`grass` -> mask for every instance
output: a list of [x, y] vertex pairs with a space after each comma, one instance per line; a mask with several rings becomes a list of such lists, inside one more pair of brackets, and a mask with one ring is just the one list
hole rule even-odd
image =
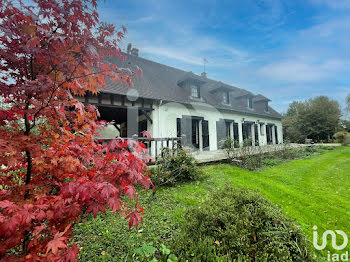
[[[335, 150], [329, 151], [325, 150], [323, 154], [316, 155], [306, 159], [289, 161], [262, 171], [247, 171], [229, 165], [221, 164], [202, 167], [203, 174], [200, 181], [179, 185], [175, 187], [164, 187], [159, 189], [154, 200], [150, 198], [150, 193], [141, 193], [142, 205], [145, 210], [144, 222], [137, 230], [133, 229], [129, 231], [125, 220], [119, 216], [108, 213], [99, 215], [94, 221], [90, 216], [86, 216], [86, 221], [75, 226], [75, 240], [81, 248], [81, 261], [120, 261], [136, 259], [135, 250], [146, 243], [159, 248], [160, 244], [171, 246], [173, 240], [179, 233], [184, 222], [183, 214], [186, 210], [206, 201], [210, 194], [228, 184], [235, 186], [245, 187], [259, 190], [272, 202], [280, 206], [284, 214], [294, 219], [302, 228], [311, 241], [314, 225], [318, 226], [320, 235], [326, 230], [342, 230], [350, 236], [350, 147], [340, 147]], [[328, 251], [335, 252], [329, 244], [326, 249], [317, 255], [325, 257]]]

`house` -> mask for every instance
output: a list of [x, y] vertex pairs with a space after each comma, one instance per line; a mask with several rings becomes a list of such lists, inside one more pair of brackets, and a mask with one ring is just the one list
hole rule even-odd
[[221, 148], [221, 142], [228, 136], [238, 141], [241, 146], [246, 139], [252, 146], [257, 145], [275, 144], [283, 142], [281, 115], [268, 105], [270, 100], [262, 95], [256, 95], [246, 90], [214, 80], [208, 78], [205, 73], [198, 75], [142, 58], [138, 56], [138, 50], [134, 48], [126, 54], [126, 60], [122, 61], [118, 58], [114, 62], [121, 68], [129, 68], [134, 69], [138, 66], [143, 71], [141, 79], [136, 77], [133, 88], [111, 81], [107, 81], [107, 88], [102, 90], [98, 96], [87, 95], [79, 100], [98, 106], [102, 119], [115, 122], [114, 126], [107, 127], [100, 135], [106, 138], [140, 136], [141, 132], [146, 130], [155, 138], [183, 137], [183, 144], [196, 150], [216, 150]]

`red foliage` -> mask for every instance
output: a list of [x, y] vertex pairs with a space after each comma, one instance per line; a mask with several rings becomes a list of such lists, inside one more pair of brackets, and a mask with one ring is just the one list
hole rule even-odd
[[[95, 216], [106, 208], [123, 213], [129, 221], [129, 226], [137, 226], [142, 219], [143, 210], [137, 203], [137, 196], [134, 186], [140, 184], [145, 188], [149, 188], [151, 181], [144, 171], [148, 157], [142, 144], [116, 139], [107, 144], [98, 143], [94, 137], [105, 123], [96, 121], [99, 113], [94, 106], [85, 106], [73, 97], [87, 92], [98, 93], [98, 87], [103, 88], [107, 77], [114, 81], [120, 81], [131, 86], [134, 75], [141, 73], [123, 69], [106, 61], [106, 56], [123, 58], [118, 44], [126, 32], [124, 27], [118, 33], [112, 24], [100, 23], [96, 8], [96, 0], [33, 0], [34, 7], [24, 5], [22, 1], [0, 0], [0, 88], [4, 105], [0, 112], [0, 259], [36, 261], [40, 260], [55, 261], [76, 261], [79, 250], [76, 245], [69, 242], [72, 232], [72, 226], [84, 212], [91, 213]], [[126, 206], [126, 197], [134, 200], [136, 204], [130, 207]]]

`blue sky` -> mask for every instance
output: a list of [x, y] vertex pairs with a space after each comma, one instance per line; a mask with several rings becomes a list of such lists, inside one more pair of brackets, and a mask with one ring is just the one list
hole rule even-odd
[[117, 25], [126, 25], [128, 32], [122, 48], [129, 42], [139, 49], [142, 57], [199, 74], [203, 71], [203, 57], [208, 59], [206, 70], [209, 77], [267, 96], [272, 100], [271, 105], [282, 113], [286, 110], [291, 101], [302, 100], [320, 95], [326, 95], [338, 101], [344, 107], [345, 96], [350, 92], [350, 0], [246, 0], [242, 1], [176, 0], [132, 0], [126, 1], [106, 0], [100, 2], [99, 11], [101, 19]]

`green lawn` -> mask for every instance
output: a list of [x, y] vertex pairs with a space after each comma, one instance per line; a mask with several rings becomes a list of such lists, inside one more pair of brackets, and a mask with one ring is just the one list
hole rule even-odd
[[[214, 165], [202, 167], [203, 175], [200, 181], [181, 185], [171, 188], [162, 188], [158, 190], [155, 200], [149, 198], [149, 193], [140, 194], [145, 210], [144, 223], [136, 230], [128, 231], [126, 221], [119, 216], [110, 213], [102, 214], [94, 221], [89, 215], [86, 222], [75, 226], [75, 240], [81, 247], [81, 260], [115, 261], [129, 259], [133, 256], [135, 249], [141, 246], [144, 242], [157, 247], [162, 243], [171, 246], [172, 241], [181, 229], [181, 224], [185, 222], [182, 215], [190, 208], [206, 201], [209, 195], [214, 191], [228, 184], [256, 189], [263, 193], [269, 200], [281, 207], [284, 214], [292, 218], [300, 225], [311, 240], [312, 236], [312, 226], [317, 225], [321, 234], [326, 230], [339, 229], [345, 231], [350, 238], [350, 147], [340, 147], [335, 150], [326, 151], [322, 154], [313, 156], [308, 159], [291, 161], [262, 171], [247, 171], [227, 165]], [[328, 245], [326, 250], [321, 255], [325, 255], [327, 250], [335, 251]]]

